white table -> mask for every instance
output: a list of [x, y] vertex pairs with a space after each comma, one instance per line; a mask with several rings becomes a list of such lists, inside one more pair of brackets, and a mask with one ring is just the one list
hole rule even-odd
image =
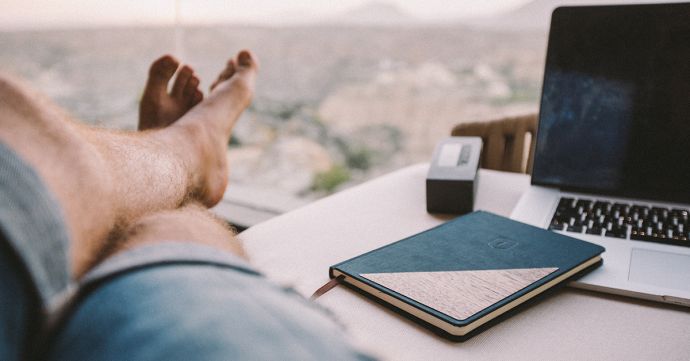
[[[337, 287], [318, 299], [318, 303], [332, 311], [356, 342], [383, 358], [395, 360], [567, 360], [571, 359], [614, 360], [690, 360], [690, 309], [567, 288], [531, 306], [463, 343], [446, 341], [426, 329], [346, 288]], [[328, 267], [339, 262], [437, 225], [445, 220], [428, 214], [425, 209], [425, 177], [429, 165], [421, 164], [403, 169], [311, 204], [250, 228], [239, 235], [254, 265], [271, 279], [291, 286], [307, 297], [328, 280]], [[476, 208], [507, 216], [529, 184], [529, 176], [481, 169]]]

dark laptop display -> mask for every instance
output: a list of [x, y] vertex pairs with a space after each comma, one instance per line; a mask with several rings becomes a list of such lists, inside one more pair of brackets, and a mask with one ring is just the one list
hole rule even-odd
[[563, 189], [689, 203], [690, 199], [690, 3], [635, 6], [559, 8], [553, 14], [542, 94], [539, 125], [532, 182], [539, 185], [557, 186]]

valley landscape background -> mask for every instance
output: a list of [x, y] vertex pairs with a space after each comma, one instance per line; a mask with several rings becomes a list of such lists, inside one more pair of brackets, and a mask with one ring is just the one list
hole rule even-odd
[[[429, 160], [435, 144], [457, 123], [494, 119], [501, 116], [536, 112], [545, 57], [548, 17], [554, 1], [537, 0], [507, 14], [477, 21], [430, 24], [414, 22], [414, 17], [387, 3], [370, 3], [328, 22], [285, 26], [229, 25], [169, 27], [104, 28], [6, 31], [0, 32], [0, 69], [20, 75], [79, 118], [93, 124], [118, 129], [135, 129], [139, 101], [150, 62], [162, 54], [171, 53], [196, 68], [205, 91], [227, 59], [242, 48], [252, 49], [260, 59], [261, 69], [254, 103], [238, 124], [228, 149], [231, 168], [231, 184], [277, 193], [305, 202], [404, 166]], [[522, 21], [526, 7], [531, 17], [542, 20]]]

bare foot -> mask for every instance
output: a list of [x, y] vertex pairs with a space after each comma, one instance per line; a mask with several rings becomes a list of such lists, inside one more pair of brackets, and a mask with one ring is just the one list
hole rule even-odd
[[237, 54], [237, 59], [231, 59], [212, 86], [210, 95], [167, 129], [176, 129], [182, 132], [181, 137], [193, 142], [199, 153], [192, 157], [191, 185], [190, 196], [195, 199], [210, 207], [216, 204], [221, 200], [228, 181], [228, 172], [226, 152], [232, 129], [242, 113], [250, 105], [254, 92], [255, 77], [258, 70], [258, 64], [255, 57], [246, 49]]
[[171, 91], [168, 93], [168, 85], [179, 66], [179, 62], [170, 55], [166, 55], [153, 62], [150, 68], [146, 87], [140, 103], [138, 129], [142, 130], [166, 127], [177, 120], [193, 107], [202, 101], [203, 95], [199, 88], [199, 80], [189, 66], [185, 65], [178, 72]]

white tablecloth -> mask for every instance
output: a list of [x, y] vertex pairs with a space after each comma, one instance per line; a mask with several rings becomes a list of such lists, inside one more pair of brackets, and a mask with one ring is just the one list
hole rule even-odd
[[[533, 305], [465, 342], [459, 343], [447, 341], [401, 316], [343, 287], [337, 287], [316, 301], [331, 310], [356, 341], [381, 357], [394, 360], [581, 360], [585, 359], [598, 360], [690, 360], [690, 309], [571, 289], [565, 289]], [[292, 286], [306, 297], [328, 280], [328, 266], [437, 225], [446, 219], [427, 214], [425, 208], [425, 177], [429, 165], [421, 164], [403, 169], [311, 204], [250, 228], [239, 235], [254, 265], [276, 282]], [[508, 216], [520, 196], [529, 185], [529, 176], [481, 169], [476, 208]]]

